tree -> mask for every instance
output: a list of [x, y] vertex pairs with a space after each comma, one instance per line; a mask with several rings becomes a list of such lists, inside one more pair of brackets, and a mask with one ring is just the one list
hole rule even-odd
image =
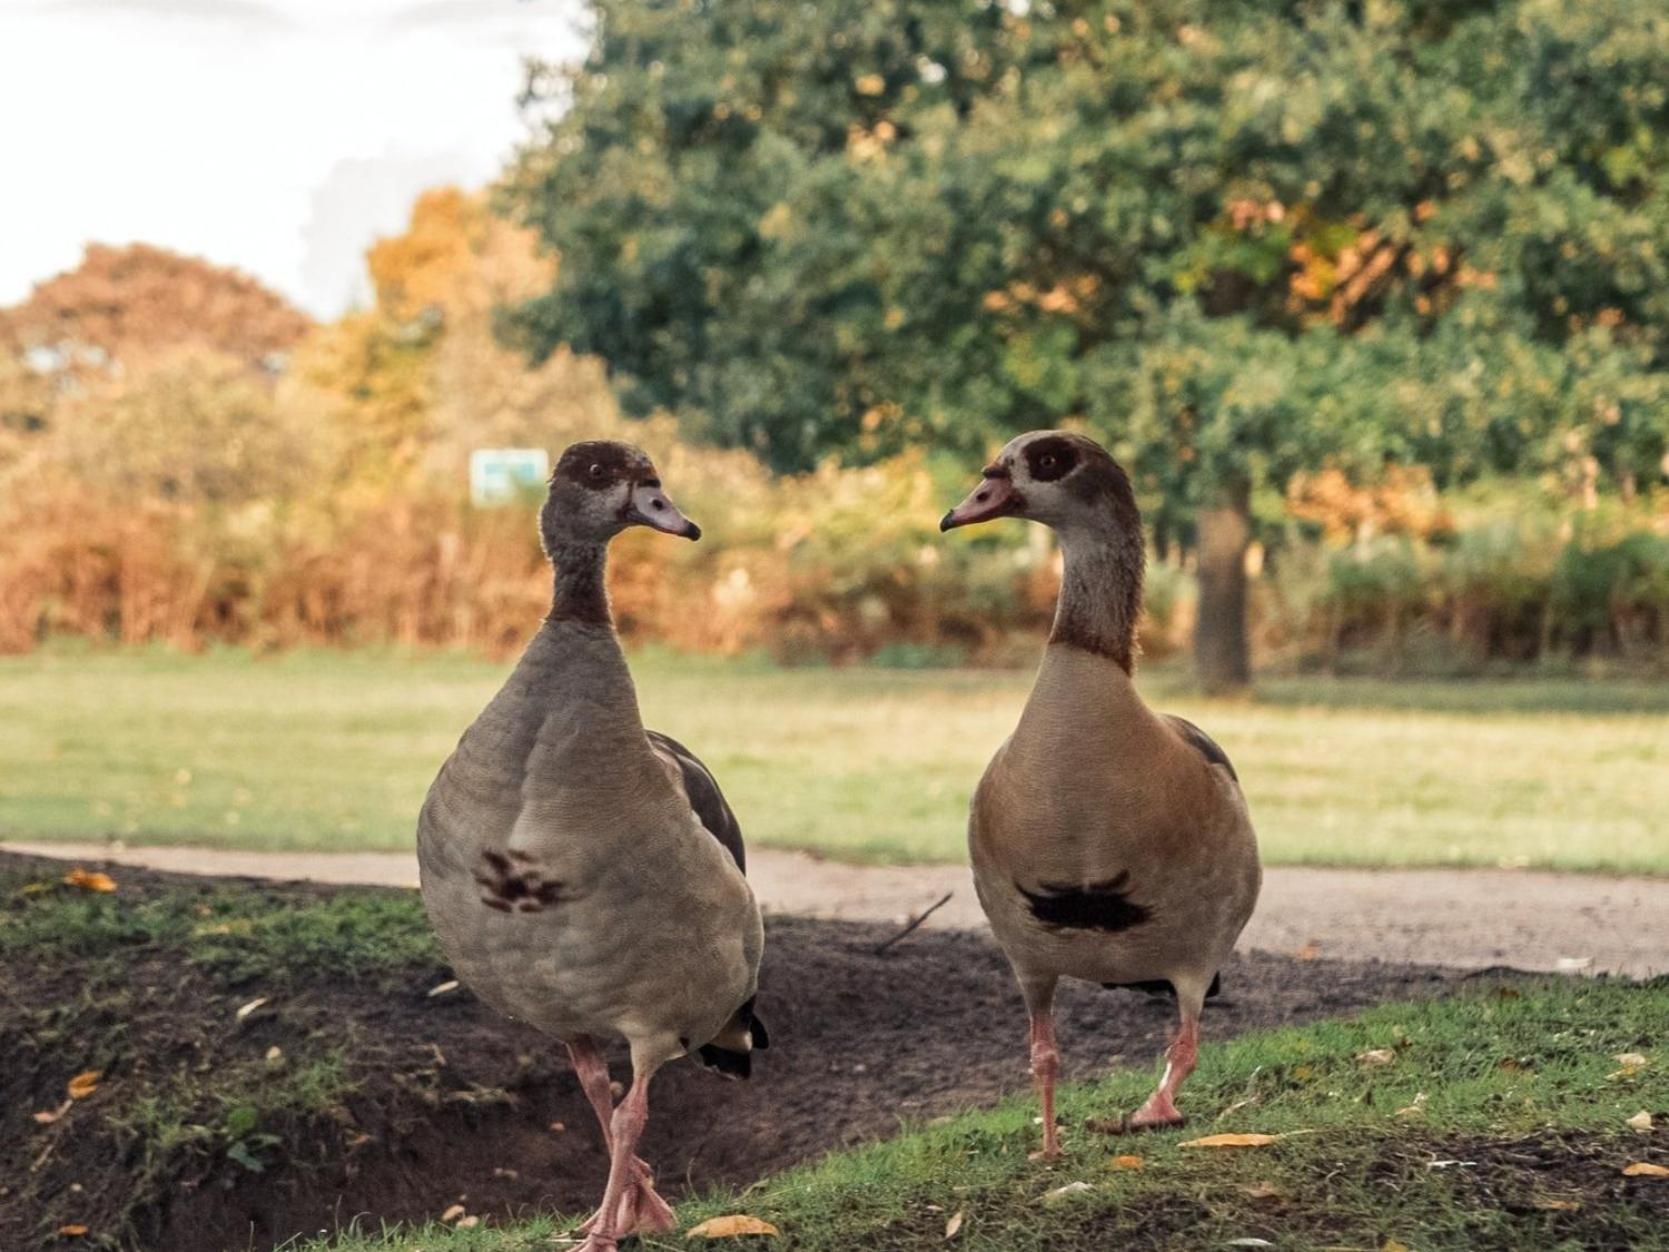
[[1220, 0], [970, 6], [934, 0], [804, 5], [783, 0], [717, 0], [701, 5], [601, 0], [591, 57], [565, 80], [572, 104], [513, 173], [510, 200], [563, 262], [549, 292], [521, 307], [513, 326], [536, 358], [566, 342], [607, 359], [629, 412], [671, 407], [695, 434], [759, 451], [778, 470], [804, 470], [826, 454], [858, 462], [921, 443], [972, 453], [1031, 425], [1082, 424], [1132, 463], [1155, 524], [1199, 555], [1201, 680], [1219, 689], [1247, 681], [1244, 563], [1258, 491], [1281, 488], [1295, 470], [1337, 463], [1365, 475], [1387, 459], [1420, 459], [1441, 482], [1542, 466], [1579, 426], [1634, 481], [1663, 454], [1658, 402], [1669, 357], [1669, 153], [1669, 38], [1654, 0], [1607, 0], [1580, 8], [1541, 2], [1255, 5]]
[[100, 372], [116, 364], [190, 343], [252, 365], [268, 365], [295, 346], [309, 328], [309, 320], [281, 297], [243, 273], [142, 243], [119, 247], [93, 243], [86, 250], [80, 266], [37, 285], [25, 302], [0, 312], [0, 341], [9, 341], [14, 351], [32, 352], [58, 369]]

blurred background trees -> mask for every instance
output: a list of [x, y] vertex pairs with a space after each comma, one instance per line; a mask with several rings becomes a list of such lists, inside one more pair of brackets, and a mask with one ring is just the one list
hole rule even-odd
[[[931, 523], [990, 449], [1029, 427], [1070, 424], [1103, 439], [1132, 470], [1154, 538], [1147, 645], [1156, 655], [1188, 643], [1207, 687], [1243, 685], [1256, 655], [1289, 664], [1449, 667], [1592, 656], [1663, 663], [1669, 636], [1669, 19], [1654, 0], [1243, 4], [1220, 0], [1102, 3], [596, 0], [596, 39], [584, 65], [533, 75], [562, 107], [488, 193], [439, 188], [418, 199], [408, 229], [371, 249], [372, 302], [318, 327], [245, 277], [152, 248], [97, 248], [0, 321], [0, 646], [23, 647], [53, 630], [129, 637], [374, 640], [513, 646], [546, 591], [526, 516], [468, 509], [462, 489], [469, 450], [618, 435], [646, 443], [716, 540], [695, 548], [629, 542], [616, 586], [629, 629], [686, 646], [920, 663], [1031, 652], [1057, 576], [1052, 554], [1015, 527], [942, 543]], [[138, 571], [167, 571], [166, 592], [129, 593]]]
[[1444, 485], [1593, 458], [1597, 488], [1631, 493], [1662, 472], [1668, 309], [1669, 34], [1661, 7], [1646, 0], [1429, 6], [1418, 3], [1256, 5], [1188, 0], [1118, 4], [798, 3], [743, 0], [696, 5], [600, 0], [592, 57], [561, 80], [571, 104], [510, 176], [510, 203], [564, 261], [551, 291], [522, 305], [514, 323], [536, 358], [566, 343], [607, 360], [629, 412], [676, 411], [695, 436], [756, 451], [776, 471], [803, 471], [825, 456], [859, 464], [924, 445], [973, 457], [1021, 429], [1067, 423], [1088, 428], [1133, 464], [1164, 539], [1198, 555], [1200, 676], [1212, 687], [1248, 679], [1245, 571], [1257, 494], [1283, 494], [1296, 472], [1335, 464], [1360, 477], [1391, 461], [1426, 464]]

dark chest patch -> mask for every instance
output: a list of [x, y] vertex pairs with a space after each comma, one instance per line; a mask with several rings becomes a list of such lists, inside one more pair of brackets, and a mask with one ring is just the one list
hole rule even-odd
[[482, 866], [472, 877], [484, 889], [479, 899], [488, 907], [503, 912], [537, 912], [559, 901], [562, 882], [544, 880], [538, 871], [525, 864], [530, 858], [524, 853], [505, 854], [488, 849], [482, 856]]
[[1128, 930], [1149, 920], [1150, 910], [1129, 898], [1126, 890], [1128, 870], [1109, 880], [1081, 885], [1044, 883], [1034, 892], [1017, 883], [1016, 887], [1026, 899], [1033, 916], [1047, 927], [1093, 930], [1114, 933]]

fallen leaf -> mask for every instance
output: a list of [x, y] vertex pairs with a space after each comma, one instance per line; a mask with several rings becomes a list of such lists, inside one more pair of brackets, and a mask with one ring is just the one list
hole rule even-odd
[[1076, 1196], [1094, 1190], [1090, 1183], [1083, 1181], [1075, 1181], [1045, 1193], [1041, 1198], [1042, 1202], [1047, 1205], [1055, 1205]]
[[1556, 972], [1563, 973], [1580, 973], [1590, 971], [1594, 965], [1594, 957], [1559, 957], [1556, 963]]
[[1387, 1238], [1381, 1246], [1380, 1252], [1410, 1252], [1408, 1246], [1394, 1239]]
[[38, 1111], [31, 1114], [32, 1119], [38, 1123], [44, 1125], [53, 1123], [60, 1119], [72, 1106], [73, 1100], [65, 1099], [62, 1104], [53, 1110]]
[[466, 1210], [464, 1205], [455, 1203], [444, 1210], [440, 1217], [440, 1222], [449, 1223], [464, 1216]]
[[117, 889], [117, 884], [109, 875], [98, 871], [90, 871], [78, 866], [64, 876], [62, 881], [68, 885], [82, 890], [99, 893], [114, 893]]
[[1275, 1246], [1271, 1241], [1256, 1237], [1243, 1237], [1226, 1241], [1222, 1246], [1229, 1247], [1256, 1248], [1266, 1248]]
[[1654, 1123], [1651, 1114], [1644, 1110], [1626, 1119], [1625, 1124], [1633, 1130], [1639, 1133], [1651, 1133]]
[[749, 1215], [737, 1214], [713, 1218], [701, 1223], [685, 1232], [685, 1238], [733, 1238], [745, 1236], [780, 1236], [780, 1230], [770, 1223]]
[[1380, 1048], [1363, 1051], [1356, 1056], [1357, 1061], [1365, 1066], [1376, 1067], [1388, 1065], [1394, 1062], [1396, 1058], [1395, 1050], [1388, 1048]]
[[441, 996], [457, 990], [461, 984], [458, 979], [452, 979], [441, 983], [430, 989], [426, 994], [430, 998]]
[[262, 996], [249, 1001], [238, 1008], [235, 1013], [235, 1019], [240, 1021], [244, 1020], [262, 1006], [268, 1002], [268, 997]]
[[946, 1221], [944, 1238], [948, 1240], [953, 1239], [962, 1227], [964, 1215], [962, 1210], [958, 1210]]
[[1226, 1133], [1213, 1135], [1185, 1142], [1178, 1146], [1186, 1148], [1238, 1148], [1267, 1146], [1276, 1142], [1280, 1136], [1260, 1133]]
[[1425, 1092], [1419, 1092], [1415, 1097], [1412, 1103], [1396, 1110], [1393, 1116], [1400, 1117], [1412, 1117], [1424, 1115], [1427, 1096]]
[[1669, 1178], [1669, 1167], [1647, 1162], [1635, 1162], [1625, 1166], [1622, 1172], [1625, 1177], [1652, 1177]]
[[269, 1063], [277, 1063], [281, 1061], [283, 1057], [282, 1048], [275, 1044], [270, 1046], [265, 1055], [265, 1060]]
[[1138, 1155], [1126, 1154], [1115, 1156], [1110, 1163], [1112, 1168], [1122, 1170], [1141, 1170], [1144, 1165], [1144, 1158]]
[[481, 1220], [480, 1216], [476, 1215], [471, 1215], [460, 1218], [456, 1224], [456, 1228], [463, 1229], [473, 1228], [479, 1225]]
[[1581, 1206], [1579, 1202], [1568, 1200], [1551, 1198], [1534, 1201], [1534, 1208], [1550, 1211], [1574, 1211], [1579, 1210]]
[[56, 1232], [59, 1236], [75, 1238], [86, 1235], [89, 1229], [86, 1225], [77, 1223], [61, 1225]]
[[1314, 1075], [1313, 1067], [1307, 1064], [1299, 1064], [1292, 1070], [1292, 1077], [1299, 1081], [1308, 1082]]
[[1256, 1199], [1277, 1199], [1285, 1197], [1285, 1192], [1271, 1182], [1266, 1180], [1247, 1185], [1240, 1185], [1238, 1189], [1249, 1198]]
[[77, 1074], [68, 1081], [66, 1089], [68, 1095], [72, 1100], [85, 1098], [91, 1095], [97, 1088], [100, 1078], [104, 1075], [102, 1070], [88, 1070]]
[[1620, 1065], [1629, 1069], [1636, 1069], [1645, 1067], [1648, 1063], [1647, 1057], [1641, 1053], [1633, 1052], [1617, 1054], [1612, 1058]]

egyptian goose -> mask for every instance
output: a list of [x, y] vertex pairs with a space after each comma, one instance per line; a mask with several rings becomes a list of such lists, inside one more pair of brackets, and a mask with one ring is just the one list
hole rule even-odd
[[1127, 474], [1096, 442], [1071, 432], [1037, 431], [1017, 437], [984, 469], [982, 483], [941, 521], [942, 531], [1010, 515], [1040, 522], [1056, 530], [1063, 550], [1064, 574], [1054, 624], [1033, 690], [1015, 730], [988, 765], [970, 805], [969, 845], [978, 898], [1019, 982], [1029, 1015], [1031, 1068], [1042, 1101], [1045, 1159], [1061, 1154], [1052, 1103], [1059, 1062], [1051, 1008], [1058, 980], [1065, 976], [1107, 985], [1173, 989], [1181, 1017], [1158, 1088], [1126, 1122], [1130, 1129], [1181, 1124], [1174, 1096], [1196, 1062], [1199, 1013], [1256, 902], [1262, 878], [1255, 837], [1234, 770], [1219, 746], [1189, 722], [1150, 711], [1131, 682], [1145, 559], [1140, 518]]
[[[584, 1252], [605, 1252], [630, 1232], [670, 1230], [673, 1217], [635, 1149], [647, 1118], [647, 1087], [659, 1066], [689, 1052], [728, 1075], [746, 1077], [752, 1048], [768, 1041], [752, 1011], [763, 940], [760, 912], [745, 878], [741, 833], [710, 772], [681, 745], [642, 726], [633, 682], [613, 626], [604, 578], [606, 543], [634, 524], [696, 540], [701, 532], [670, 503], [647, 456], [619, 442], [585, 442], [567, 448], [555, 468], [540, 519], [542, 542], [556, 574], [551, 609], [504, 686], [464, 735], [429, 790], [417, 828], [422, 890], [430, 921], [456, 973], [483, 1001], [562, 1040], [601, 1126], [611, 1165], [602, 1202], [585, 1226]], [[633, 1082], [618, 1107], [613, 1105], [601, 1041], [623, 1035], [630, 1047]]]

